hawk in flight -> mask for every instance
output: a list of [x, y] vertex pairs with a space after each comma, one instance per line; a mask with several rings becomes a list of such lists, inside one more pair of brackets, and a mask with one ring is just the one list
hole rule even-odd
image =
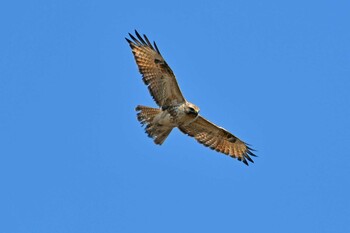
[[245, 143], [235, 136], [223, 128], [216, 125], [207, 120], [199, 114], [199, 107], [187, 101], [182, 94], [179, 87], [173, 72], [162, 56], [155, 42], [151, 43], [145, 34], [142, 36], [135, 30], [136, 37], [129, 33], [130, 39], [126, 38], [132, 50], [135, 59], [144, 82], [148, 87], [149, 91], [159, 108], [153, 108], [140, 105], [136, 107], [137, 117], [142, 125], [146, 125], [145, 130], [149, 137], [153, 139], [155, 143], [161, 145], [175, 126], [183, 133], [195, 138], [198, 142], [212, 149], [230, 156], [239, 160], [248, 165], [248, 161], [253, 162], [250, 156], [255, 156], [252, 149]]

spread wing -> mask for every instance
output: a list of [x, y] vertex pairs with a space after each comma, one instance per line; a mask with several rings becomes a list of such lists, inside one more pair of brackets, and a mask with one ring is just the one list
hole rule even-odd
[[247, 160], [253, 163], [253, 161], [249, 155], [256, 156], [252, 151], [254, 151], [248, 145], [232, 134], [224, 129], [210, 122], [204, 118], [199, 115], [196, 120], [188, 125], [178, 127], [182, 132], [190, 136], [195, 138], [198, 142], [212, 149], [238, 159], [239, 161], [243, 161], [247, 166], [248, 164]]
[[153, 46], [145, 35], [143, 39], [135, 29], [136, 39], [132, 34], [128, 33], [132, 40], [126, 38], [131, 48], [133, 53], [140, 72], [142, 74], [144, 83], [148, 86], [150, 93], [157, 104], [161, 107], [166, 107], [180, 104], [186, 102], [177, 83], [175, 76], [173, 72], [164, 59], [161, 55], [157, 47], [155, 41]]

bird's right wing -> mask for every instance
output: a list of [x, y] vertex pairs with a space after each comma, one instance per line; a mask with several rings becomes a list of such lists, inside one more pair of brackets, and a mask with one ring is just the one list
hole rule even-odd
[[181, 92], [176, 80], [175, 76], [173, 72], [164, 59], [161, 55], [154, 41], [154, 47], [144, 34], [144, 39], [135, 29], [136, 39], [130, 32], [129, 35], [132, 40], [126, 38], [131, 48], [133, 53], [140, 72], [142, 74], [144, 83], [148, 86], [149, 91], [156, 103], [161, 107], [167, 107], [184, 103], [185, 100]]

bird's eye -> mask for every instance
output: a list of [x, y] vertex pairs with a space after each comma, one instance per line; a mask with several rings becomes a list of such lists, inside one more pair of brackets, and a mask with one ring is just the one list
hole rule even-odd
[[190, 107], [189, 108], [189, 113], [192, 114], [198, 114], [196, 110], [194, 108]]

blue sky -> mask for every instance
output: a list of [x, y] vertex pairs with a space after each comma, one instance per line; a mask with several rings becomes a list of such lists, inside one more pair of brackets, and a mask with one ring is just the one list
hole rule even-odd
[[[130, 1], [44, 1], [9, 1], [0, 3], [0, 187], [0, 232], [12, 233], [105, 232], [350, 232], [350, 122], [350, 60], [349, 1]], [[177, 76], [179, 84], [186, 98], [201, 108], [201, 114], [251, 144], [259, 156], [250, 167], [235, 160], [208, 149], [175, 129], [162, 146], [156, 146], [145, 134], [136, 119], [135, 106], [139, 104], [156, 106], [142, 81], [129, 48], [124, 38], [135, 28], [157, 42], [159, 49]]]

